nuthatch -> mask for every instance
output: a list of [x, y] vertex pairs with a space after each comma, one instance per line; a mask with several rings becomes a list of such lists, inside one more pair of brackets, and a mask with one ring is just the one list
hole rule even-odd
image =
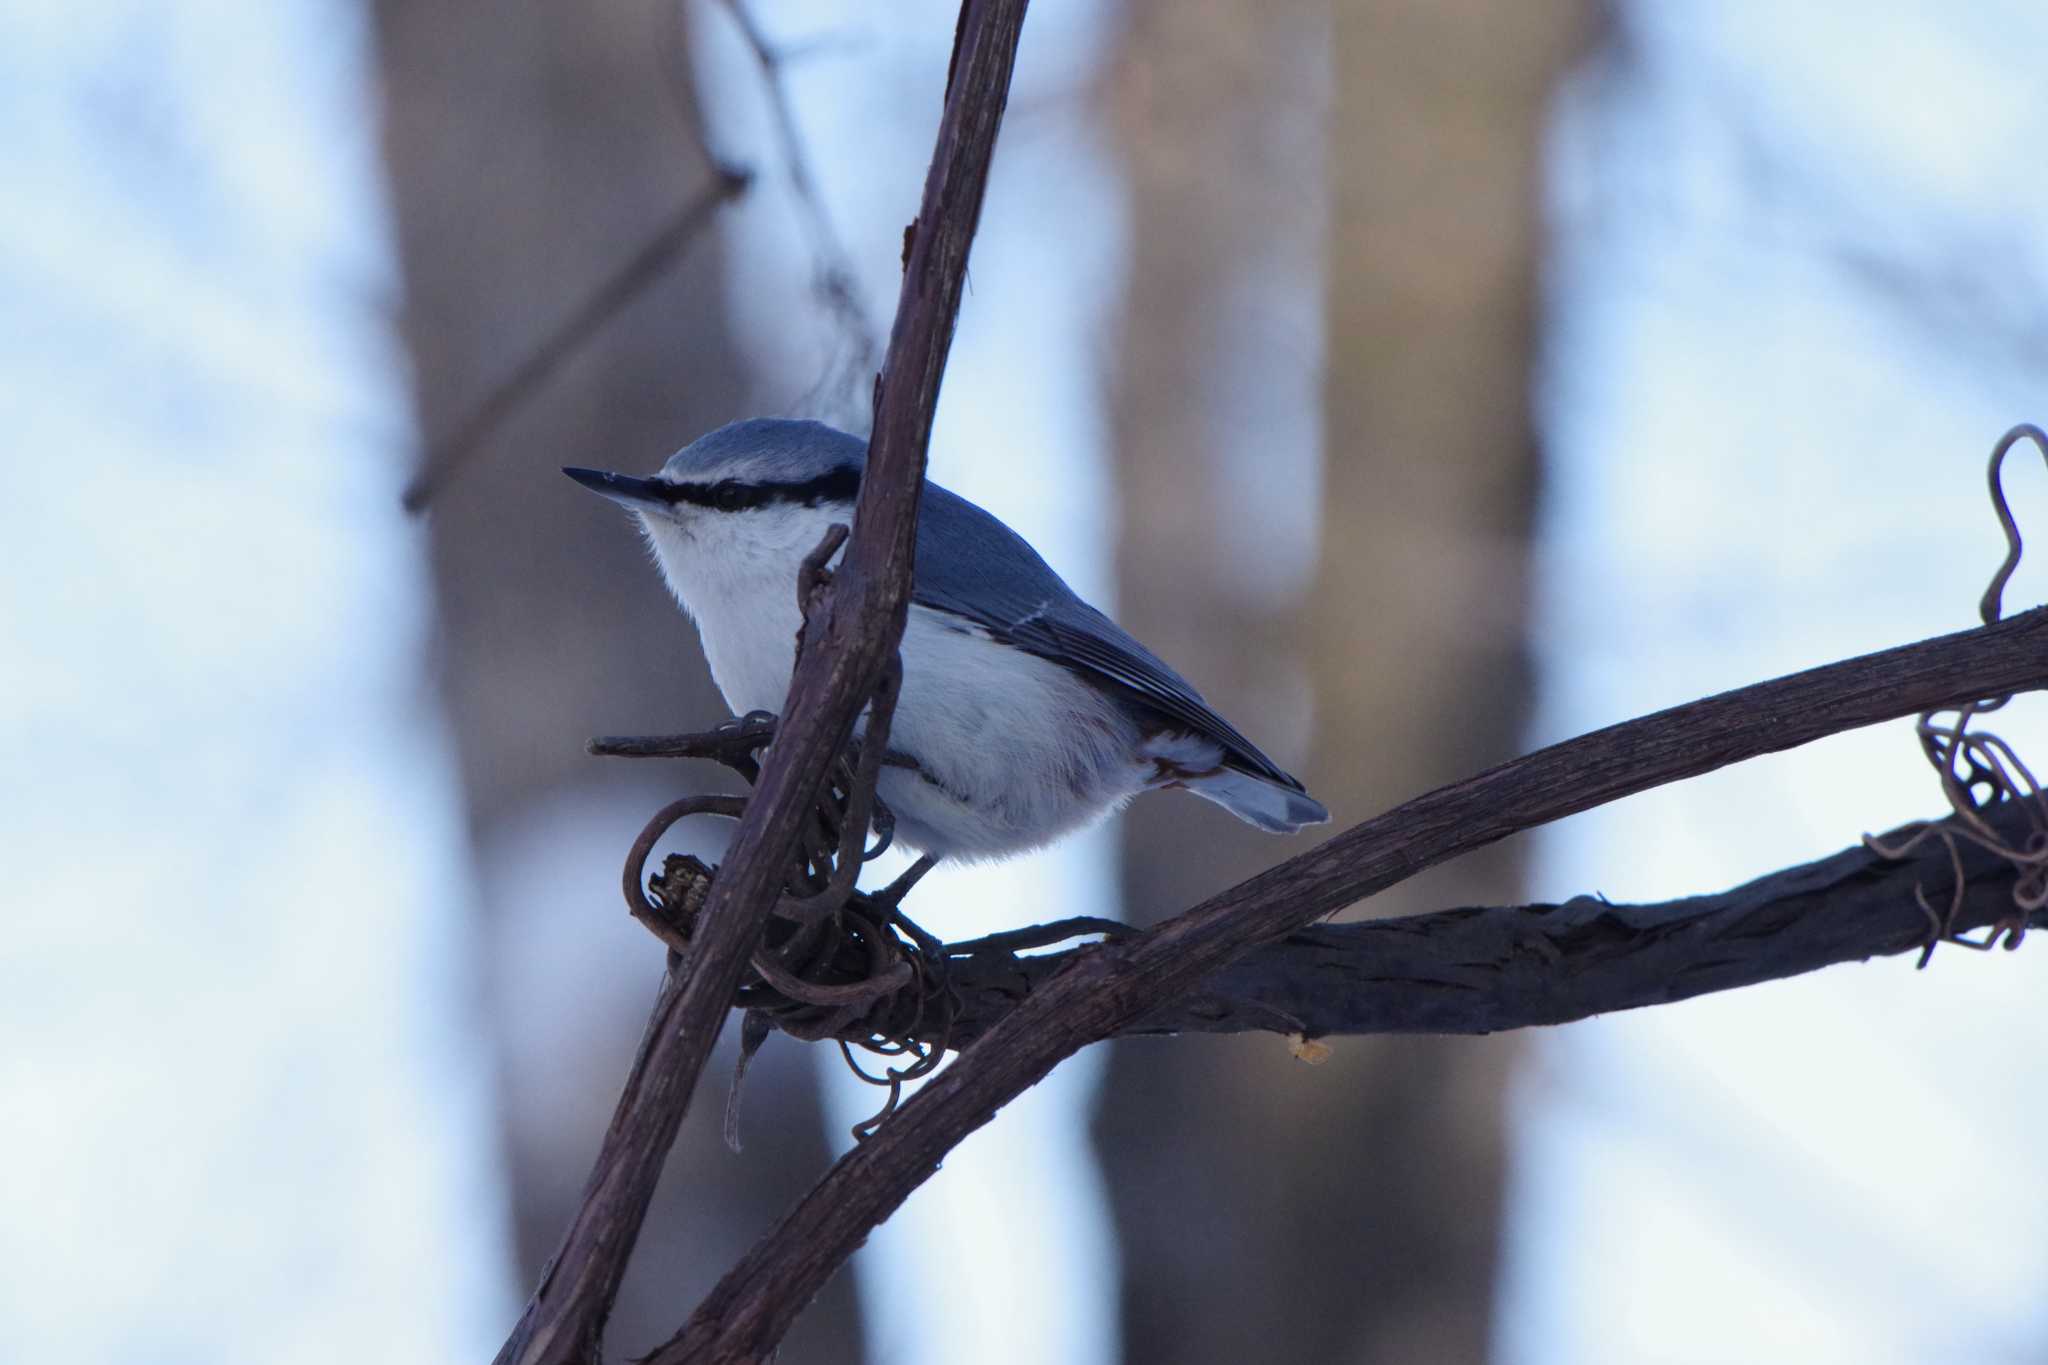
[[[1188, 682], [1070, 588], [1020, 536], [983, 508], [927, 483], [919, 509], [912, 603], [901, 647], [902, 683], [877, 790], [894, 816], [897, 839], [933, 857], [988, 860], [1034, 848], [1096, 820], [1143, 791], [1182, 786], [1264, 830], [1286, 833], [1329, 819], [1327, 810], [1209, 706]], [[681, 449], [653, 479], [571, 468], [568, 476], [636, 513], [671, 591], [697, 625], [714, 680], [734, 713], [780, 710], [790, 683], [799, 618], [794, 585], [801, 565], [834, 522], [849, 524], [867, 453], [862, 440], [816, 422], [760, 419], [728, 424]]]

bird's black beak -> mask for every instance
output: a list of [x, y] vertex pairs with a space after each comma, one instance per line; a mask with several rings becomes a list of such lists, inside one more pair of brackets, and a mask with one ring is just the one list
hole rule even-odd
[[563, 472], [581, 485], [619, 504], [630, 508], [648, 504], [665, 505], [672, 500], [666, 493], [663, 485], [657, 480], [639, 478], [615, 473], [581, 468], [565, 467]]

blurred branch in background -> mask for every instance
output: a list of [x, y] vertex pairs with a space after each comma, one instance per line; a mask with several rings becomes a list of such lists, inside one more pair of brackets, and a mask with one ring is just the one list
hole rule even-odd
[[713, 162], [711, 180], [558, 327], [539, 342], [529, 356], [492, 390], [450, 435], [428, 447], [419, 470], [402, 495], [406, 510], [417, 514], [481, 450], [503, 421], [597, 332], [674, 264], [677, 258], [709, 227], [718, 208], [745, 192], [753, 178], [750, 169]]
[[[543, 336], [526, 356], [446, 435], [430, 444], [402, 497], [405, 509], [417, 514], [480, 453], [505, 420], [611, 320], [665, 274], [711, 224], [717, 210], [746, 192], [754, 180], [753, 169], [725, 160], [709, 144], [686, 92], [684, 124], [711, 178], [650, 239], [591, 292], [561, 323]], [[858, 297], [852, 263], [820, 196], [787, 87], [786, 65], [820, 50], [816, 43], [790, 48], [771, 43], [744, 0], [720, 0], [756, 61], [769, 98], [781, 157], [808, 239], [814, 266], [814, 294], [840, 337], [839, 352], [811, 395], [841, 416], [874, 367], [877, 355], [874, 327]], [[669, 60], [678, 80], [686, 62], [679, 37]], [[674, 0], [670, 33], [681, 35], [681, 0]]]
[[813, 293], [840, 338], [839, 350], [802, 406], [859, 433], [873, 416], [861, 399], [878, 355], [875, 326], [860, 299], [854, 265], [823, 201], [797, 121], [787, 81], [788, 64], [821, 49], [818, 40], [794, 47], [771, 41], [744, 0], [721, 0], [758, 65], [768, 95], [781, 157], [807, 236], [813, 264]]
[[[1278, 750], [1343, 823], [1514, 755], [1521, 748], [1535, 682], [1527, 655], [1530, 537], [1541, 460], [1528, 398], [1536, 354], [1544, 110], [1587, 37], [1591, 4], [1502, 1], [1128, 0], [1104, 109], [1129, 189], [1131, 258], [1120, 334], [1105, 364], [1114, 386], [1119, 618]], [[1507, 1085], [1518, 1040], [1418, 1039], [1343, 1049], [1311, 1085], [1275, 1076], [1269, 1049], [1251, 1041], [1111, 1048], [1095, 1127], [1124, 1266], [1119, 1285], [1126, 1356], [1145, 1365], [1233, 1365], [1249, 1359], [1473, 1361], [1490, 1351], [1508, 1142]], [[1169, 802], [1139, 803], [1120, 819], [1125, 916], [1141, 924], [1250, 875], [1275, 856], [1257, 832]], [[1380, 915], [1527, 899], [1523, 846], [1510, 843], [1401, 887], [1371, 907]], [[1160, 1125], [1160, 1113], [1200, 1113], [1201, 1123]], [[1352, 1160], [1368, 1131], [1374, 1160]]]

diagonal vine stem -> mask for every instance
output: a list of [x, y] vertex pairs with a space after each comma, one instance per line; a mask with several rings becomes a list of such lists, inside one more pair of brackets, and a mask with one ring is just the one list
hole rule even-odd
[[1126, 1030], [1255, 948], [1450, 859], [1523, 830], [1721, 766], [1972, 697], [2048, 687], [2048, 610], [2038, 609], [1996, 623], [1779, 678], [1592, 732], [1431, 792], [1351, 829], [1143, 933], [1086, 950], [1035, 989], [905, 1101], [885, 1129], [841, 1158], [776, 1229], [735, 1266], [647, 1365], [764, 1359], [829, 1276], [937, 1167], [951, 1148], [1081, 1047]]
[[1015, 60], [1026, 0], [967, 0], [962, 7], [938, 140], [910, 244], [901, 295], [875, 400], [875, 420], [850, 543], [821, 602], [806, 601], [802, 645], [778, 732], [727, 856], [697, 915], [688, 950], [664, 983], [642, 1053], [608, 1129], [581, 1205], [498, 1360], [500, 1365], [580, 1365], [598, 1357], [605, 1324], [638, 1229], [722, 1021], [788, 878], [789, 864], [817, 801], [900, 642], [908, 612], [919, 500], [933, 415], [964, 288], [966, 269]]

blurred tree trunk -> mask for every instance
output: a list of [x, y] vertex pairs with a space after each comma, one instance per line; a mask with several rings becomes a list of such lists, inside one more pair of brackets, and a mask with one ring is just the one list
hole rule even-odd
[[[520, 1271], [530, 1286], [567, 1222], [642, 1026], [662, 954], [641, 936], [548, 962], [551, 946], [618, 933], [615, 872], [563, 902], [516, 908], [535, 896], [507, 866], [549, 868], [572, 858], [576, 824], [587, 856], [613, 867], [647, 813], [703, 773], [681, 765], [638, 767], [584, 756], [588, 734], [693, 729], [724, 715], [689, 627], [668, 599], [625, 517], [560, 476], [564, 463], [647, 471], [701, 431], [742, 414], [748, 393], [726, 327], [722, 254], [715, 229], [537, 393], [439, 497], [430, 513], [443, 683], [467, 784], [488, 961], [534, 962], [550, 999], [496, 979], [503, 1107]], [[419, 429], [428, 438], [453, 430], [480, 398], [705, 183], [684, 34], [672, 2], [506, 7], [477, 0], [384, 0], [376, 6], [386, 116], [385, 151], [396, 204]], [[828, 1161], [811, 1065], [798, 1048], [770, 1046], [753, 1073], [743, 1158], [717, 1141], [719, 1086], [696, 1104], [619, 1301], [610, 1342], [635, 1354], [669, 1334], [696, 1299]], [[858, 1360], [860, 1336], [850, 1277], [838, 1279], [803, 1320], [781, 1356], [785, 1362]]]
[[[1525, 648], [1528, 541], [1539, 468], [1528, 403], [1540, 234], [1538, 157], [1547, 93], [1582, 40], [1582, 9], [1496, 0], [1338, 0], [1261, 6], [1219, 0], [1131, 0], [1114, 98], [1115, 133], [1130, 178], [1132, 265], [1115, 402], [1121, 509], [1120, 616], [1329, 805], [1339, 828], [1515, 752], [1531, 692]], [[1097, 1127], [1123, 1247], [1126, 1358], [1135, 1362], [1480, 1361], [1489, 1347], [1503, 1179], [1504, 1083], [1514, 1046], [1505, 1040], [1341, 1040], [1329, 1064], [1310, 1070], [1269, 1038], [1117, 1044]], [[1298, 850], [1183, 797], [1141, 801], [1126, 818], [1124, 890], [1133, 917], [1148, 922]], [[1372, 903], [1372, 915], [1519, 897], [1520, 854], [1511, 847], [1466, 860]], [[1322, 492], [1296, 448], [1316, 441], [1305, 413], [1321, 398]], [[1320, 526], [1320, 564], [1291, 578], [1286, 568]], [[1313, 743], [1299, 733], [1312, 696]], [[1326, 370], [1315, 388], [1318, 330]]]

